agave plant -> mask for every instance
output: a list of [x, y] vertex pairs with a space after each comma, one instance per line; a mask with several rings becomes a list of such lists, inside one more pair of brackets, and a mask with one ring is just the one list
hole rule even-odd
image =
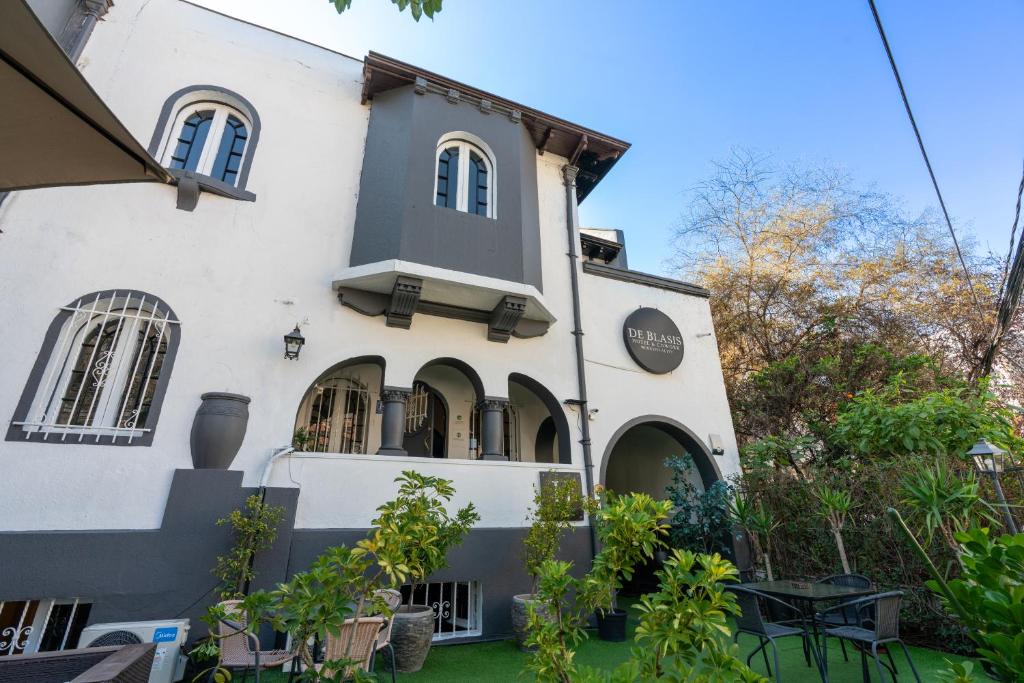
[[814, 493], [821, 505], [819, 513], [828, 523], [835, 540], [844, 573], [849, 574], [851, 570], [843, 540], [842, 531], [848, 520], [850, 512], [854, 506], [849, 490], [836, 489], [823, 485], [815, 489]]
[[994, 522], [992, 506], [982, 497], [979, 485], [972, 471], [960, 479], [946, 460], [938, 458], [932, 466], [921, 465], [902, 480], [903, 502], [910, 512], [912, 521], [916, 522], [925, 541], [925, 545], [930, 545], [937, 533], [956, 557], [960, 557], [961, 547], [954, 536], [972, 526], [972, 522], [983, 521]]

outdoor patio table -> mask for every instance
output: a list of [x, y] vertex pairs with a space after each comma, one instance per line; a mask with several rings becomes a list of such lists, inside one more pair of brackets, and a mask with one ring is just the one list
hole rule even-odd
[[[797, 607], [806, 606], [811, 618], [813, 633], [812, 647], [818, 649], [819, 634], [816, 621], [813, 616], [816, 609], [816, 603], [836, 601], [846, 601], [877, 593], [876, 589], [872, 587], [866, 588], [852, 587], [813, 582], [807, 582], [800, 585], [792, 580], [775, 580], [743, 583], [738, 586], [758, 591], [794, 603]], [[822, 679], [828, 681], [822, 671]]]

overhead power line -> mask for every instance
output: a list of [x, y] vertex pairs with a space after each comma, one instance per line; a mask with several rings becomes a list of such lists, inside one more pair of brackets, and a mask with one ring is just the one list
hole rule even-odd
[[880, 37], [887, 55], [891, 69], [897, 83], [903, 103], [936, 194], [947, 226], [953, 241], [958, 259], [962, 268], [972, 297], [980, 312], [984, 313], [978, 298], [958, 240], [953, 227], [941, 192], [908, 98], [888, 41], [874, 0], [868, 0], [869, 5]]

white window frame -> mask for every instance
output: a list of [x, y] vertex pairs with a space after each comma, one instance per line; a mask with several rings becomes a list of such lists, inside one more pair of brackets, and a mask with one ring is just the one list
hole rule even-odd
[[456, 196], [456, 210], [464, 213], [468, 213], [470, 151], [475, 152], [482, 159], [487, 170], [488, 179], [487, 196], [487, 211], [486, 218], [496, 219], [496, 190], [497, 186], [493, 153], [483, 140], [469, 133], [460, 131], [447, 134], [440, 139], [435, 152], [433, 193], [431, 203], [437, 207], [438, 168], [441, 153], [453, 147], [458, 147], [458, 156]]
[[239, 170], [231, 186], [237, 186], [241, 172], [241, 167], [244, 163], [249, 150], [253, 132], [253, 125], [249, 118], [236, 108], [216, 101], [200, 100], [188, 104], [180, 108], [168, 130], [160, 163], [169, 168], [185, 122], [192, 114], [202, 111], [213, 110], [214, 114], [195, 173], [210, 177], [225, 129], [228, 117], [232, 115], [239, 119], [245, 126], [248, 133], [243, 151]]

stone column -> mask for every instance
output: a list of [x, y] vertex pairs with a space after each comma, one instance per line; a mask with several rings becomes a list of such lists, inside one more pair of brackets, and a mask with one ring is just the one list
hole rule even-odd
[[406, 408], [406, 400], [411, 393], [408, 389], [385, 388], [381, 394], [383, 409], [381, 427], [381, 444], [378, 454], [387, 455], [407, 455], [404, 446]]
[[483, 460], [490, 460], [507, 461], [508, 457], [503, 452], [503, 445], [504, 409], [508, 402], [500, 399], [486, 399], [480, 403], [481, 423], [481, 451]]

